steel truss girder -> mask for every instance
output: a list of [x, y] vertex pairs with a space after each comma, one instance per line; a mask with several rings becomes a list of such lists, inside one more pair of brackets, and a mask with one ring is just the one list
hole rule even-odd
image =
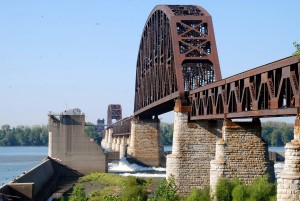
[[292, 116], [299, 115], [300, 99], [299, 85], [300, 71], [299, 57], [288, 57], [245, 72], [241, 73], [211, 84], [190, 91], [190, 100], [192, 105], [191, 120], [235, 118], [246, 118], [280, 116]]

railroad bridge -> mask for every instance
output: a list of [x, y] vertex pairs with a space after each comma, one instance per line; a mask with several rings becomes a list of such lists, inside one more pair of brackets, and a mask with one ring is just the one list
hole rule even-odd
[[[286, 145], [286, 160], [284, 171], [278, 178], [278, 200], [298, 200], [300, 195], [299, 190], [299, 184], [300, 172], [299, 166], [300, 158], [300, 141], [299, 137], [300, 127], [299, 113], [300, 103], [299, 83], [300, 73], [300, 63], [298, 57], [292, 57], [284, 58], [230, 77], [222, 79], [211, 16], [203, 7], [189, 5], [160, 5], [155, 7], [148, 17], [141, 38], [137, 61], [136, 72], [134, 113], [132, 117], [122, 119], [113, 124], [105, 130], [105, 137], [102, 142], [102, 146], [108, 150], [119, 151], [121, 156], [127, 155], [148, 165], [158, 166], [163, 165], [165, 160], [160, 142], [159, 122], [158, 115], [174, 110], [174, 126], [172, 154], [168, 155], [166, 160], [167, 176], [173, 175], [181, 193], [185, 194], [195, 187], [203, 187], [210, 184], [213, 194], [216, 181], [221, 177], [229, 178], [238, 177], [246, 182], [250, 182], [256, 177], [269, 173], [270, 180], [274, 180], [274, 163], [268, 159], [267, 143], [261, 139], [261, 126], [259, 117], [295, 116], [294, 140]], [[249, 120], [235, 121], [240, 118]]]

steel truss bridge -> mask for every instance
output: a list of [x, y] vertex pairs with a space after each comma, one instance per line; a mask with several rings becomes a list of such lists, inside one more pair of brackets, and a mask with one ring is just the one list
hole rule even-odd
[[[148, 18], [143, 31], [137, 58], [135, 92], [134, 116], [143, 119], [149, 118], [174, 110], [175, 100], [184, 100], [191, 108], [190, 119], [194, 120], [268, 117], [275, 116], [294, 116], [299, 114], [300, 102], [299, 84], [300, 70], [300, 61], [298, 57], [290, 57], [279, 60], [224, 79], [222, 80], [211, 15], [202, 7], [191, 5], [159, 5], [154, 8]], [[130, 117], [114, 124], [114, 134], [122, 133], [125, 128], [125, 124], [129, 126]], [[117, 129], [118, 125], [123, 125], [123, 129]]]

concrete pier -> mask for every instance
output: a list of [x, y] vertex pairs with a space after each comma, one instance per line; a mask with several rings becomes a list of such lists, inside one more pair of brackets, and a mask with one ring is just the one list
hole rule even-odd
[[80, 113], [72, 113], [72, 111], [67, 111], [67, 113], [62, 113], [58, 118], [52, 115], [49, 115], [49, 128], [48, 128], [50, 137], [49, 138], [49, 156], [72, 169], [73, 169], [83, 174], [88, 174], [92, 172], [107, 172], [107, 159], [101, 147], [92, 139], [86, 134], [84, 130], [85, 126], [85, 115]]
[[120, 150], [120, 160], [121, 158], [126, 156], [126, 151], [127, 153], [126, 149], [127, 143], [127, 137], [126, 139], [124, 135], [121, 139], [120, 148], [119, 152]]

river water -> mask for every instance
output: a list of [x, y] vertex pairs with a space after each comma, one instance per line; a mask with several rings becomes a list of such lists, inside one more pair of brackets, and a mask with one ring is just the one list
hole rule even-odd
[[[48, 149], [47, 147], [0, 147], [0, 186], [12, 180], [16, 177], [20, 175], [25, 171], [27, 171], [31, 169], [42, 162], [43, 159], [47, 157], [47, 153]], [[270, 151], [284, 152], [284, 147], [270, 147], [269, 150]], [[165, 151], [171, 151], [172, 147], [170, 146], [165, 146]], [[275, 165], [275, 167], [282, 169], [283, 163]]]
[[1, 186], [6, 183], [13, 180], [15, 177], [20, 175], [25, 171], [27, 171], [31, 169], [42, 162], [43, 159], [47, 157], [48, 153], [48, 148], [46, 147], [22, 147], [16, 146], [18, 147], [0, 147], [0, 186]]

